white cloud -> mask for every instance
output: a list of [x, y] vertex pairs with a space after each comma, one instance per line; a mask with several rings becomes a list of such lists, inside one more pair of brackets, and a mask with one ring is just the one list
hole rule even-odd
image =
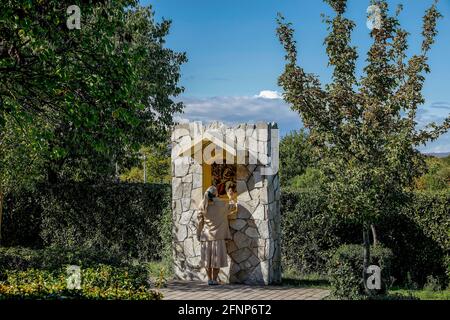
[[[288, 104], [281, 99], [281, 95], [275, 91], [263, 90], [258, 95], [250, 96], [225, 96], [202, 98], [188, 97], [184, 97], [180, 99], [185, 105], [184, 113], [177, 115], [176, 120], [180, 122], [199, 121], [206, 123], [213, 121], [220, 121], [229, 124], [265, 122], [277, 122], [282, 136], [290, 131], [300, 129], [302, 125], [300, 118], [297, 113], [291, 110]], [[442, 122], [448, 114], [448, 110], [441, 107], [447, 105], [443, 103], [435, 103], [426, 108], [420, 108], [417, 115], [418, 128], [422, 128], [431, 121]], [[423, 152], [446, 152], [450, 151], [450, 132], [436, 140], [418, 148]]]
[[279, 98], [263, 98], [259, 96], [244, 96], [212, 97], [205, 98], [185, 97], [181, 98], [185, 106], [184, 113], [177, 115], [176, 120], [180, 122], [191, 121], [201, 121], [207, 123], [215, 120], [230, 124], [266, 122], [277, 122], [282, 135], [294, 129], [299, 129], [302, 125], [298, 114], [290, 109], [289, 105]]
[[271, 99], [282, 99], [282, 97], [277, 91], [265, 90], [261, 90], [259, 94], [255, 96], [256, 98]]
[[[436, 122], [434, 123], [441, 124], [444, 120], [444, 119], [450, 115], [450, 104], [447, 102], [440, 101], [436, 102], [433, 102], [427, 106], [423, 106], [418, 109], [416, 121], [417, 121], [417, 128], [422, 129], [431, 122]], [[419, 150], [423, 152], [430, 153], [437, 152], [435, 153], [450, 152], [450, 131], [440, 137], [435, 141], [431, 142], [419, 147]]]

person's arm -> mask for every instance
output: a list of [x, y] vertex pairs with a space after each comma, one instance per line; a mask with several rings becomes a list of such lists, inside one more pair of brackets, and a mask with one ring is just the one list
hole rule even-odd
[[238, 206], [237, 201], [235, 204], [233, 200], [228, 206], [228, 219], [233, 220], [237, 218]]

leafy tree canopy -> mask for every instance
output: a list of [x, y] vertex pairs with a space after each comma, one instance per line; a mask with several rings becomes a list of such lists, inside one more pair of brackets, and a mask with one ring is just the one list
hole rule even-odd
[[373, 0], [369, 2], [380, 9], [381, 28], [375, 28], [370, 32], [373, 42], [367, 54], [363, 76], [357, 77], [354, 67], [358, 58], [357, 48], [351, 44], [351, 35], [356, 23], [345, 17], [347, 0], [325, 0], [335, 11], [335, 17], [325, 17], [329, 32], [324, 42], [329, 59], [328, 63], [333, 69], [332, 82], [323, 86], [317, 76], [307, 72], [297, 64], [300, 60], [292, 26], [279, 16], [277, 33], [286, 53], [286, 64], [284, 72], [278, 80], [284, 91], [284, 97], [294, 110], [298, 111], [314, 145], [319, 151], [322, 169], [329, 179], [330, 198], [334, 211], [346, 218], [359, 222], [367, 228], [370, 224], [375, 223], [382, 213], [393, 211], [390, 207], [399, 193], [413, 184], [414, 178], [423, 173], [423, 160], [416, 147], [439, 137], [450, 128], [450, 116], [441, 124], [431, 123], [424, 129], [419, 130], [416, 125], [416, 114], [419, 107], [425, 103], [422, 93], [425, 76], [430, 70], [427, 56], [437, 34], [437, 22], [441, 16], [435, 3], [426, 11], [423, 20], [422, 42], [421, 51], [407, 59], [408, 32], [401, 27], [398, 18], [402, 10], [401, 6], [392, 15], [385, 0]]
[[308, 139], [308, 135], [304, 129], [297, 131], [293, 131], [283, 137], [280, 143], [279, 151], [280, 153], [280, 170], [279, 172], [282, 185], [289, 185], [291, 180], [295, 177], [303, 174], [308, 167], [314, 164], [312, 147]]
[[[26, 132], [28, 144], [38, 146], [50, 181], [61, 179], [89, 179], [110, 178], [114, 173], [115, 163], [128, 161], [128, 157], [140, 148], [142, 144], [151, 144], [162, 140], [173, 123], [173, 113], [182, 111], [182, 105], [173, 101], [172, 97], [182, 92], [183, 88], [178, 85], [180, 74], [180, 65], [186, 61], [185, 54], [172, 51], [164, 46], [170, 25], [170, 21], [155, 22], [150, 7], [139, 7], [138, 1], [129, 0], [101, 1], [69, 1], [51, 0], [25, 1], [12, 0], [2, 3], [0, 14], [0, 126], [2, 135], [13, 127], [21, 128]], [[69, 30], [66, 25], [68, 15], [66, 11], [69, 5], [78, 5], [81, 10], [81, 29]], [[2, 152], [2, 158], [9, 157]]]

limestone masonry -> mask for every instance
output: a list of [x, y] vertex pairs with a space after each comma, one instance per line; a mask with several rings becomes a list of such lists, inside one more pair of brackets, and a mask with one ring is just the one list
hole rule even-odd
[[[271, 155], [271, 151], [278, 152], [278, 141], [272, 138], [271, 130], [277, 130], [276, 124], [259, 123], [255, 124], [242, 124], [232, 127], [216, 122], [204, 126], [199, 122], [177, 124], [172, 135], [172, 208], [175, 274], [176, 278], [182, 280], [205, 280], [206, 272], [199, 268], [200, 256], [200, 242], [196, 239], [197, 217], [197, 210], [204, 191], [209, 185], [205, 171], [207, 167], [195, 153], [195, 149], [180, 156], [181, 151], [190, 150], [192, 144], [199, 141], [201, 151], [209, 144], [219, 145], [219, 142], [204, 133], [212, 133], [212, 137], [226, 136], [226, 145], [220, 145], [225, 152], [232, 155], [236, 164], [236, 188], [239, 207], [236, 219], [229, 222], [233, 240], [227, 242], [229, 266], [221, 271], [220, 278], [223, 282], [253, 284], [268, 284], [281, 282], [280, 219], [280, 188], [278, 174], [262, 175], [260, 169], [267, 166], [267, 161]], [[245, 160], [243, 164], [236, 161], [238, 153], [232, 153], [237, 146], [245, 151]]]

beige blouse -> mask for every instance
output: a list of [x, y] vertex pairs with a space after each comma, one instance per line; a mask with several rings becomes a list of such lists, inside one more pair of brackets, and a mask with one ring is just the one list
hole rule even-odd
[[214, 200], [209, 202], [207, 212], [203, 212], [202, 210], [198, 210], [198, 221], [199, 223], [197, 231], [197, 235], [201, 241], [205, 241], [222, 240], [231, 239], [231, 232], [230, 234], [228, 219], [233, 217], [237, 211], [236, 205], [223, 201], [215, 197]]

